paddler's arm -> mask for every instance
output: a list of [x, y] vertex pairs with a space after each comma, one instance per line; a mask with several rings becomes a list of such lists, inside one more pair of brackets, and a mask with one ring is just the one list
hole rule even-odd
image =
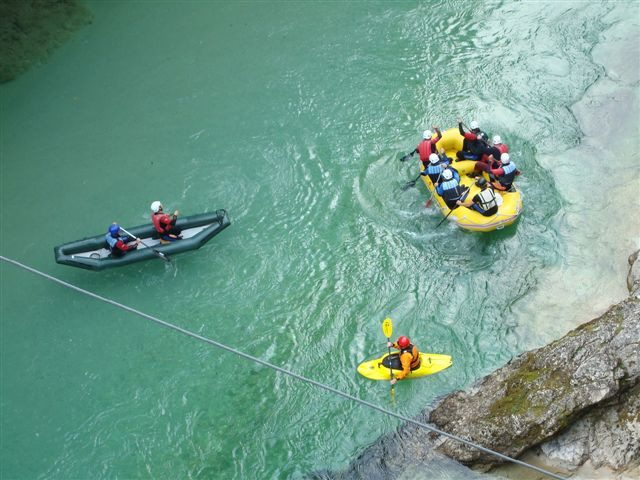
[[469, 208], [472, 206], [473, 202], [472, 200], [465, 202], [463, 202], [459, 200], [457, 200], [456, 203], [457, 205], [462, 206]]
[[463, 136], [465, 135], [465, 133], [463, 129], [462, 123], [462, 119], [458, 119], [458, 123], [459, 131], [460, 135]]
[[441, 140], [442, 136], [442, 134], [438, 126], [432, 126], [432, 129], [434, 129], [437, 135], [437, 137], [436, 138], [431, 140], [432, 145], [434, 145], [435, 146], [437, 142]]

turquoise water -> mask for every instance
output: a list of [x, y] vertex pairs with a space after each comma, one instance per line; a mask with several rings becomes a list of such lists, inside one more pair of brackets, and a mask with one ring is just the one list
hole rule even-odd
[[[638, 4], [557, 2], [319, 3], [90, 3], [96, 19], [42, 65], [0, 89], [2, 113], [2, 253], [72, 283], [410, 417], [449, 391], [464, 387], [522, 351], [550, 341], [625, 296], [625, 257], [640, 245], [638, 206]], [[342, 469], [379, 435], [392, 431], [398, 422], [53, 284], [2, 263], [1, 478], [297, 478], [321, 469]], [[425, 209], [425, 186], [402, 192], [399, 187], [417, 174], [416, 162], [399, 163], [399, 155], [414, 148], [423, 129], [433, 124], [452, 128], [458, 116], [477, 119], [486, 130], [503, 136], [524, 174], [519, 180], [526, 209], [517, 226], [487, 235], [469, 234], [446, 224], [434, 229], [442, 217], [433, 207]], [[202, 249], [173, 257], [172, 265], [152, 261], [96, 274], [54, 264], [52, 246], [103, 232], [112, 220], [130, 226], [148, 221], [148, 204], [157, 199], [187, 215], [226, 207], [234, 223]], [[454, 355], [454, 367], [435, 376], [398, 385], [395, 405], [388, 399], [388, 385], [364, 380], [354, 371], [359, 361], [379, 355], [385, 346], [380, 326], [386, 315], [394, 320], [394, 334], [408, 334], [422, 349]], [[428, 469], [444, 479], [470, 475], [464, 468], [434, 454]], [[632, 172], [608, 178], [600, 170], [603, 162]]]

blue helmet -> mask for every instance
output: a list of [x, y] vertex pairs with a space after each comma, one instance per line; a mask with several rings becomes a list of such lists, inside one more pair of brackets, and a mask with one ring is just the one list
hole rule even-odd
[[108, 230], [112, 237], [113, 236], [114, 237], [118, 235], [120, 230], [120, 226], [116, 223], [113, 223], [109, 228]]

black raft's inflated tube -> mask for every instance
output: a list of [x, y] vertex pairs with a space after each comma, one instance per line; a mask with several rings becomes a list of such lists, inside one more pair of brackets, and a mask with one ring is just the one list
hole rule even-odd
[[54, 247], [55, 259], [57, 263], [68, 265], [91, 270], [99, 270], [126, 265], [140, 261], [158, 258], [154, 250], [168, 256], [190, 250], [198, 249], [230, 224], [226, 210], [221, 209], [211, 213], [206, 213], [180, 218], [176, 221], [176, 226], [182, 230], [182, 239], [169, 243], [161, 244], [153, 224], [149, 224], [126, 229], [132, 234], [142, 239], [150, 248], [143, 246], [128, 252], [121, 257], [114, 257], [110, 255], [108, 245], [103, 234]]

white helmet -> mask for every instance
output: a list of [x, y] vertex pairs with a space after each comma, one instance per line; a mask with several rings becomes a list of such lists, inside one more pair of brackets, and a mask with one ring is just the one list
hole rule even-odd
[[495, 135], [493, 138], [493, 143], [496, 144], [501, 144], [501, 137], [499, 135]]
[[502, 153], [500, 159], [503, 164], [507, 164], [510, 163], [510, 158], [508, 153]]
[[433, 153], [431, 153], [429, 157], [429, 159], [430, 163], [434, 164], [438, 162], [439, 160], [439, 158], [437, 154]]
[[163, 207], [160, 201], [154, 201], [153, 203], [152, 201], [151, 207], [150, 207], [153, 213], [158, 213], [161, 208], [163, 208]]
[[433, 133], [429, 130], [425, 130], [423, 133], [423, 138], [426, 139], [430, 139], [432, 137]]
[[480, 128], [479, 127], [479, 125], [477, 121], [473, 120], [470, 123], [470, 127], [472, 130]]
[[453, 172], [449, 169], [445, 169], [442, 173], [442, 177], [447, 181], [452, 179], [453, 177]]

